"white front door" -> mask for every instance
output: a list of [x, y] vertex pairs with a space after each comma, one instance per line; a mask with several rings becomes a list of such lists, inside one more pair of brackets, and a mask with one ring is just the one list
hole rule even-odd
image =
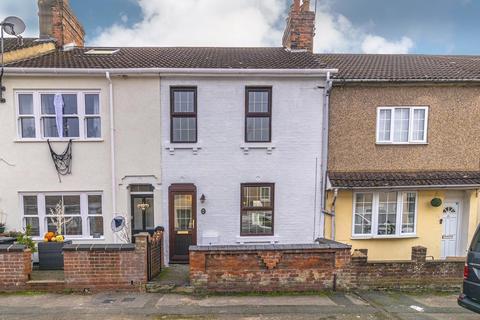
[[441, 258], [456, 256], [457, 242], [457, 230], [459, 211], [459, 202], [445, 202], [443, 211], [442, 222], [442, 233], [441, 254]]

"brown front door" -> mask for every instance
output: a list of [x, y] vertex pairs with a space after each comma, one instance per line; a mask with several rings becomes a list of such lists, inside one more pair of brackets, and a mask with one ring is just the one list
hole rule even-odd
[[169, 189], [169, 219], [170, 261], [174, 263], [188, 263], [189, 257], [189, 245], [196, 245], [196, 187], [192, 184], [172, 184]]

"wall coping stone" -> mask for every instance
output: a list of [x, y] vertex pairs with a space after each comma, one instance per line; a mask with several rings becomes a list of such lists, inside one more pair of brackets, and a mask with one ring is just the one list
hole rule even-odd
[[284, 250], [299, 250], [338, 249], [351, 249], [351, 246], [334, 242], [332, 243], [324, 243], [302, 244], [282, 244], [248, 245], [214, 245], [192, 246], [188, 247], [190, 251], [261, 251]]
[[70, 245], [65, 245], [63, 248], [64, 251], [134, 251], [135, 249], [135, 244], [68, 244]]
[[21, 252], [25, 251], [26, 247], [25, 245], [17, 244], [4, 244], [0, 245], [0, 252]]

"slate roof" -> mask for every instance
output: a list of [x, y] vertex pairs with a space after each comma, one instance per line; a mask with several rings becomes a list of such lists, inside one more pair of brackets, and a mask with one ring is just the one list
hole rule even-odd
[[[4, 51], [7, 52], [31, 47], [44, 43], [45, 41], [41, 42], [39, 42], [37, 38], [24, 38], [20, 39], [14, 38], [5, 38], [4, 41]], [[50, 40], [52, 41], [46, 41], [47, 42], [54, 42], [54, 40]]]
[[318, 59], [328, 68], [338, 68], [340, 72], [333, 77], [338, 80], [372, 80], [395, 81], [450, 81], [473, 80], [480, 80], [480, 56], [436, 55], [398, 54], [317, 54]]
[[122, 47], [118, 52], [111, 55], [93, 55], [84, 53], [95, 48], [87, 47], [64, 51], [60, 50], [41, 56], [9, 64], [8, 67], [40, 68], [99, 68], [104, 69], [127, 68], [197, 68], [254, 69], [319, 69], [325, 67], [314, 54], [306, 52], [291, 52], [281, 48], [237, 48], [203, 47]]
[[358, 188], [401, 187], [441, 186], [445, 185], [452, 186], [480, 186], [480, 171], [425, 171], [421, 172], [329, 172], [328, 175], [332, 187], [337, 188], [344, 188], [349, 189]]

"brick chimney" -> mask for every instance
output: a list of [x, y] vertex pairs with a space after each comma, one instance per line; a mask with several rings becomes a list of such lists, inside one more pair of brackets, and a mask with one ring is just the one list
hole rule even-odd
[[294, 0], [286, 21], [286, 28], [283, 37], [283, 47], [292, 50], [305, 50], [313, 53], [313, 47], [315, 31], [315, 12], [310, 10], [310, 0], [299, 0]]
[[68, 44], [75, 43], [76, 46], [83, 47], [85, 33], [83, 27], [69, 5], [69, 0], [38, 0], [39, 15], [40, 37], [42, 39], [48, 39], [55, 38], [57, 46], [61, 47]]

